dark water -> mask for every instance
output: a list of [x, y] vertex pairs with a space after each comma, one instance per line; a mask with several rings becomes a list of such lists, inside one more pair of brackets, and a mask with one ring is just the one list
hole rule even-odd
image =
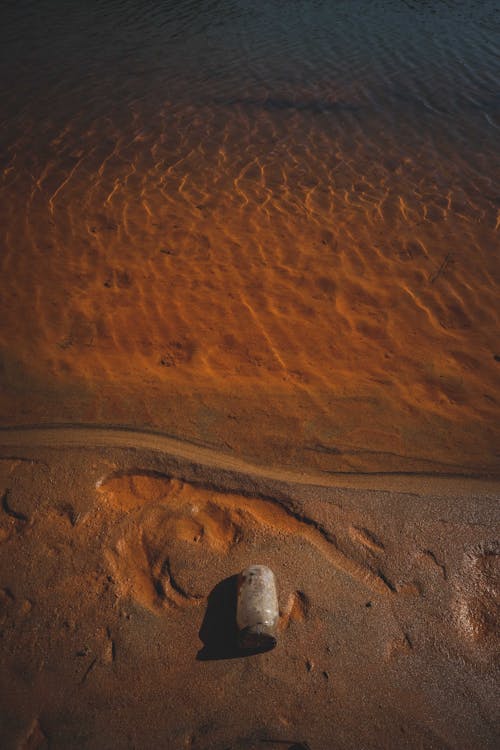
[[[3, 2], [2, 6], [2, 80], [7, 90], [3, 102], [3, 115], [8, 125], [19, 115], [59, 117], [59, 125], [91, 105], [90, 119], [104, 115], [114, 119], [122, 107], [135, 105], [145, 111], [167, 102], [259, 105], [278, 108], [309, 107], [311, 112], [329, 112], [341, 92], [350, 94], [343, 103], [385, 113], [389, 122], [399, 115], [416, 116], [467, 117], [479, 127], [482, 119], [493, 128], [498, 125], [498, 37], [500, 27], [498, 3], [485, 0], [477, 2], [423, 2], [351, 0], [347, 2], [91, 2]], [[465, 122], [460, 133], [470, 139]]]
[[[261, 458], [269, 448], [279, 460], [309, 461], [319, 445], [321, 456], [357, 456], [355, 465], [381, 466], [391, 456], [487, 467], [498, 464], [497, 335], [499, 192], [498, 185], [500, 8], [498, 2], [371, 0], [330, 1], [82, 2], [4, 0], [0, 11], [1, 269], [4, 281], [1, 344], [5, 390], [3, 422], [98, 421], [153, 427]], [[289, 440], [296, 446], [289, 452], [276, 448]]]

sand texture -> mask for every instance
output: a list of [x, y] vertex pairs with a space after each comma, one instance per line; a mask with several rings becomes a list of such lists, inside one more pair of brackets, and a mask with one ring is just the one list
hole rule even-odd
[[[165, 102], [136, 112], [115, 111], [116, 123], [85, 111], [74, 115], [61, 130], [52, 122], [36, 133], [26, 122], [22, 135], [12, 139], [0, 181], [1, 273], [6, 282], [0, 300], [1, 418], [2, 424], [105, 423], [153, 429], [254, 460], [338, 471], [491, 471], [499, 469], [499, 331], [498, 218], [489, 159], [461, 146], [460, 159], [452, 136], [420, 139], [415, 121], [409, 135], [390, 140], [382, 113], [367, 114], [346, 83], [343, 91], [315, 93], [326, 98], [328, 119], [313, 116], [296, 91], [288, 107], [273, 107], [258, 99], [192, 107]], [[305, 104], [317, 101], [304, 91]]]
[[[495, 0], [440, 2], [175, 0], [5, 1], [0, 3], [0, 601], [0, 750], [496, 750], [500, 745], [497, 717], [500, 457], [500, 195], [498, 187], [499, 6]], [[236, 646], [235, 575], [259, 562], [275, 571], [280, 609], [278, 645], [267, 653], [241, 655]]]
[[[187, 748], [212, 750], [276, 748], [322, 750], [353, 748], [495, 748], [498, 737], [495, 722], [495, 686], [498, 675], [498, 597], [500, 592], [498, 482], [442, 479], [437, 493], [432, 481], [391, 477], [391, 488], [368, 489], [351, 477], [350, 486], [336, 487], [331, 477], [297, 485], [273, 476], [244, 474], [196, 463], [194, 447], [189, 459], [153, 450], [117, 448], [40, 447], [40, 435], [32, 437], [33, 446], [4, 446], [0, 463], [0, 570], [2, 748]], [[242, 657], [235, 648], [235, 574], [254, 561], [271, 566], [277, 578], [280, 609], [279, 640], [275, 651]]]

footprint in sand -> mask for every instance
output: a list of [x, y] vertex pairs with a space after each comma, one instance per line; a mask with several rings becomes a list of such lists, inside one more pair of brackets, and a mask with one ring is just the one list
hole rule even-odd
[[[112, 476], [99, 483], [98, 490], [106, 499], [107, 507], [119, 514], [112, 541], [105, 553], [122, 596], [129, 596], [155, 613], [171, 606], [191, 606], [203, 601], [210, 586], [204, 579], [204, 570], [211, 574], [220, 567], [221, 578], [228, 574], [223, 568], [224, 559], [228, 552], [242, 541], [263, 529], [277, 535], [290, 535], [311, 545], [332, 565], [376, 593], [387, 594], [391, 591], [384, 579], [376, 572], [360, 564], [339, 549], [333, 537], [317, 522], [270, 498], [248, 497], [201, 488], [161, 475], [137, 472]], [[302, 593], [296, 591], [284, 614], [286, 621], [305, 616], [308, 604]]]
[[457, 584], [456, 618], [459, 629], [470, 641], [481, 647], [498, 647], [499, 638], [498, 627], [500, 616], [500, 549], [497, 544], [491, 544], [470, 552], [466, 557], [462, 572]]
[[282, 631], [286, 630], [292, 622], [298, 622], [300, 623], [305, 621], [309, 612], [310, 604], [309, 599], [306, 594], [301, 591], [294, 591], [289, 597], [286, 605], [280, 617], [279, 626], [279, 630]]

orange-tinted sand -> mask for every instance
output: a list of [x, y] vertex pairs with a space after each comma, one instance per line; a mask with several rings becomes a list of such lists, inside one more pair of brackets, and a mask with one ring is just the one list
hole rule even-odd
[[[0, 750], [497, 750], [500, 571], [500, 329], [498, 147], [498, 2], [233, 2], [102, 0], [98, 3], [28, 0], [1, 4], [0, 217]], [[237, 649], [235, 575], [254, 562], [269, 565], [276, 575], [280, 610], [277, 648], [266, 653], [244, 655]]]
[[[443, 748], [494, 750], [498, 736], [495, 723], [498, 663], [498, 604], [500, 592], [498, 486], [441, 480], [442, 492], [424, 488], [411, 492], [280, 484], [240, 475], [244, 495], [232, 488], [237, 478], [148, 451], [52, 449], [33, 447], [3, 449], [0, 461], [0, 674], [2, 747], [28, 750], [166, 747], [172, 750], [261, 750], [268, 747], [292, 750]], [[253, 561], [272, 567], [278, 582], [280, 613], [278, 645], [272, 652], [245, 657], [231, 649], [236, 600], [233, 576]]]
[[[499, 394], [498, 222], [488, 164], [473, 184], [465, 184], [455, 150], [442, 138], [424, 147], [387, 141], [378, 132], [376, 146], [347, 119], [342, 141], [330, 141], [322, 119], [298, 108], [284, 114], [249, 104], [232, 106], [160, 107], [150, 126], [135, 112], [120, 133], [103, 119], [88, 125], [75, 121], [39, 153], [32, 152], [37, 125], [27, 126], [10, 152], [1, 187], [0, 223], [3, 240], [0, 344], [3, 387], [0, 399], [2, 424], [71, 423], [123, 424], [150, 428], [261, 462], [343, 471], [422, 471], [456, 473], [499, 471]], [[344, 91], [337, 98], [355, 102], [353, 92]]]

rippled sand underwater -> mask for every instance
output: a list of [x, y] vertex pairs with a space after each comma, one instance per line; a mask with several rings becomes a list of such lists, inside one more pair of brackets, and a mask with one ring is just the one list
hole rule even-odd
[[[498, 380], [500, 369], [498, 282], [499, 211], [497, 146], [500, 120], [496, 95], [495, 3], [432, 3], [423, 7], [410, 3], [295, 4], [296, 9], [223, 2], [210, 12], [193, 2], [157, 4], [105, 3], [88, 15], [78, 3], [66, 19], [47, 1], [47, 27], [36, 20], [33, 2], [6, 13], [4, 70], [12, 76], [12, 87], [2, 107], [2, 168], [0, 185], [1, 355], [3, 387], [0, 403], [2, 424], [100, 423], [157, 430], [255, 460], [336, 471], [494, 471], [500, 464]], [[33, 37], [29, 52], [21, 53], [21, 36], [28, 28]]]

